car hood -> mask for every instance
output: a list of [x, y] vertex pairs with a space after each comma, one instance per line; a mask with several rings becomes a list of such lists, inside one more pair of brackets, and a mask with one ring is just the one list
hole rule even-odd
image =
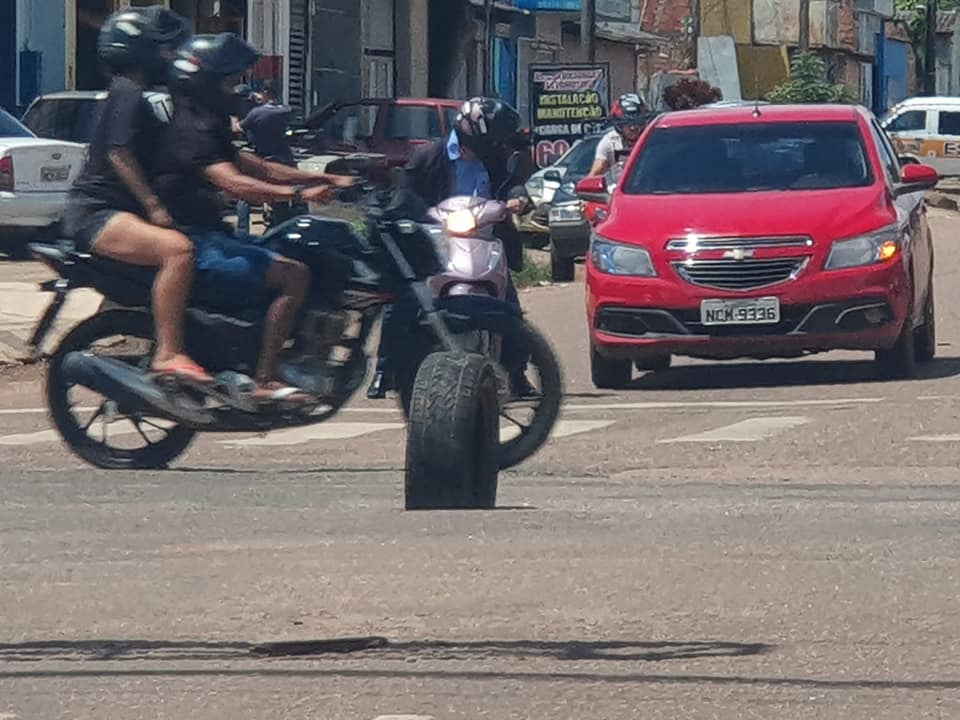
[[662, 242], [694, 233], [709, 236], [744, 237], [806, 235], [817, 241], [828, 241], [870, 231], [897, 220], [886, 198], [884, 186], [833, 190], [687, 195], [615, 195], [608, 219], [596, 231], [617, 241], [658, 245]]

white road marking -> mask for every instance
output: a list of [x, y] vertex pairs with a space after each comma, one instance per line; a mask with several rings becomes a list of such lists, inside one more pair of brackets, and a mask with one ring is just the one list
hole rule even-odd
[[[33, 432], [0, 436], [0, 445], [7, 446], [26, 446], [60, 441], [60, 437], [57, 431], [50, 429]], [[108, 426], [107, 437], [111, 438], [139, 434], [132, 422], [121, 420]], [[103, 423], [98, 421], [93, 423], [88, 431], [89, 435], [95, 439], [101, 438]], [[159, 419], [150, 419], [151, 424], [161, 427], [172, 427], [173, 423]], [[148, 436], [156, 432], [156, 428], [145, 427]]]
[[[550, 437], [555, 439], [593, 431], [613, 425], [615, 421], [609, 420], [559, 420], [554, 427]], [[519, 434], [519, 429], [513, 425], [501, 425], [500, 432], [500, 441], [503, 442], [511, 439]]]
[[381, 715], [373, 719], [375, 720], [434, 720], [434, 716], [424, 715], [412, 715], [407, 714], [403, 715]]
[[908, 438], [908, 441], [915, 442], [953, 443], [960, 442], [960, 434], [943, 434], [945, 435], [916, 436]]
[[697, 442], [752, 442], [761, 440], [791, 428], [800, 426], [809, 422], [809, 418], [803, 417], [761, 417], [752, 418], [705, 432], [673, 438], [660, 440], [659, 444], [670, 443]]
[[404, 429], [404, 423], [334, 423], [328, 422], [307, 426], [270, 432], [264, 436], [258, 436], [241, 439], [220, 440], [220, 444], [239, 447], [283, 446], [296, 445], [314, 441], [350, 439], [381, 431]]
[[[563, 405], [563, 411], [586, 411], [607, 410], [616, 411], [643, 410], [732, 409], [771, 408], [798, 406], [831, 406], [857, 404], [874, 404], [883, 402], [885, 398], [868, 397], [870, 398], [847, 398], [806, 400], [706, 401], [659, 401], [628, 403], [584, 403]], [[400, 411], [397, 407], [361, 407], [344, 407], [340, 412], [347, 413], [399, 415]], [[0, 415], [10, 415], [47, 414], [48, 408], [16, 408], [12, 409], [0, 409]], [[918, 400], [953, 399], [953, 396], [923, 396]], [[75, 410], [86, 412], [97, 409], [93, 407], [82, 407]]]

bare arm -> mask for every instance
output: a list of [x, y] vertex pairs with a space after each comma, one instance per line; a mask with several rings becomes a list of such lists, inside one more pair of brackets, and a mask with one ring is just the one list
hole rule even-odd
[[283, 164], [263, 159], [248, 151], [244, 151], [238, 154], [238, 166], [245, 173], [254, 177], [268, 182], [286, 184], [313, 184], [324, 183], [345, 186], [354, 183], [353, 177], [316, 173], [307, 172]]
[[165, 226], [172, 226], [172, 221], [162, 202], [150, 187], [145, 178], [141, 167], [131, 152], [126, 147], [114, 147], [107, 152], [108, 160], [117, 175], [134, 196], [147, 213], [153, 223]]
[[589, 176], [595, 176], [604, 174], [608, 169], [608, 163], [606, 159], [601, 158], [595, 160], [588, 175]]
[[[236, 197], [253, 203], [287, 201], [295, 200], [297, 195], [297, 187], [293, 185], [277, 184], [260, 180], [245, 174], [232, 162], [219, 162], [205, 167], [204, 173], [209, 181], [218, 187]], [[331, 200], [333, 189], [328, 185], [303, 190], [299, 197], [309, 202], [325, 202]]]

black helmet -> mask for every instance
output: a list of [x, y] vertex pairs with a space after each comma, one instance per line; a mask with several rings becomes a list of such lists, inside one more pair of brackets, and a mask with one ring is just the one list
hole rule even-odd
[[174, 91], [193, 96], [199, 100], [222, 104], [228, 97], [221, 85], [225, 78], [248, 70], [259, 58], [259, 52], [234, 33], [223, 33], [215, 35], [195, 35], [187, 42], [181, 45], [171, 66], [170, 85]]
[[106, 20], [101, 28], [98, 40], [98, 56], [114, 72], [124, 72], [134, 70], [143, 70], [151, 84], [162, 82], [165, 69], [177, 48], [190, 37], [189, 25], [184, 18], [160, 5], [144, 7], [132, 7], [115, 13]]
[[520, 128], [520, 117], [518, 112], [508, 104], [496, 98], [474, 97], [463, 103], [457, 117], [457, 132], [461, 143], [478, 153], [506, 143], [512, 139]]

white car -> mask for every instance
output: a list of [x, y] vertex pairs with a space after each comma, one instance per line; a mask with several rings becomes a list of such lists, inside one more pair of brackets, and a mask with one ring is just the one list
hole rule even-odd
[[52, 231], [67, 203], [67, 193], [83, 167], [86, 157], [86, 148], [84, 144], [39, 138], [25, 126], [0, 108], [0, 250], [13, 258], [28, 256], [27, 244]]

